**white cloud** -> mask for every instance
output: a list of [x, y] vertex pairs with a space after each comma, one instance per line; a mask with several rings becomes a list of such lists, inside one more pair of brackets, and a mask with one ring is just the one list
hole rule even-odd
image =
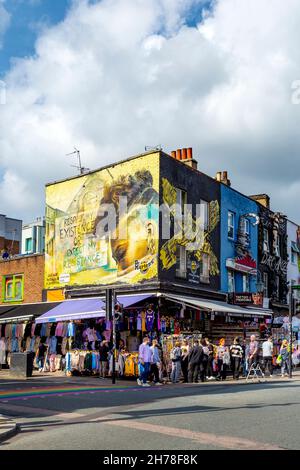
[[[300, 4], [298, 0], [252, 0], [248, 2], [237, 0], [218, 0], [212, 15], [208, 15], [198, 29], [185, 26], [185, 15], [201, 0], [106, 0], [92, 4], [87, 1], [77, 0], [64, 22], [42, 32], [37, 42], [35, 58], [16, 61], [6, 79], [8, 86], [7, 106], [0, 106], [0, 164], [4, 177], [0, 190], [1, 211], [26, 218], [36, 216], [43, 209], [43, 186], [45, 182], [72, 174], [70, 157], [65, 156], [75, 145], [81, 149], [84, 165], [94, 168], [143, 151], [145, 145], [160, 144], [168, 151], [185, 146], [193, 146], [201, 169], [213, 175], [216, 171], [228, 169], [234, 186], [245, 193], [270, 192], [273, 208], [288, 212], [291, 217], [300, 221], [300, 215], [294, 200], [300, 193], [299, 125], [300, 107], [291, 104], [292, 82], [300, 78], [300, 52], [299, 48]], [[18, 186], [18, 198], [13, 198], [7, 188], [7, 180]]]

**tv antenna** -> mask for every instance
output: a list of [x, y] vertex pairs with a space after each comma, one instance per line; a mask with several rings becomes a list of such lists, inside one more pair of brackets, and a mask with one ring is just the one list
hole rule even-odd
[[66, 154], [66, 156], [71, 156], [76, 155], [77, 157], [78, 164], [76, 165], [70, 165], [73, 167], [78, 169], [80, 175], [82, 175], [90, 170], [88, 169], [90, 168], [86, 168], [82, 166], [81, 159], [80, 151], [74, 147], [74, 151], [70, 153]]
[[160, 151], [162, 150], [162, 146], [160, 144], [156, 146], [145, 146], [145, 150], [146, 152], [148, 151], [157, 150], [155, 151]]

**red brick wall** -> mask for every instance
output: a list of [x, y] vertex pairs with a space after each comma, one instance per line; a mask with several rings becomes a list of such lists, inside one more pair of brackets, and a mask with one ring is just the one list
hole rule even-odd
[[37, 255], [27, 256], [13, 260], [5, 261], [0, 261], [0, 304], [3, 305], [2, 298], [2, 288], [3, 276], [15, 274], [24, 274], [24, 298], [23, 303], [33, 303], [42, 301], [42, 294], [44, 283], [44, 255]]

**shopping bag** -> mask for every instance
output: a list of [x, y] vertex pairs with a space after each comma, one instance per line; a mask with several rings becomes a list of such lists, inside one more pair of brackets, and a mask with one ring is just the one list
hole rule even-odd
[[279, 354], [276, 360], [276, 364], [278, 365], [281, 365], [282, 361], [282, 356], [280, 355]]

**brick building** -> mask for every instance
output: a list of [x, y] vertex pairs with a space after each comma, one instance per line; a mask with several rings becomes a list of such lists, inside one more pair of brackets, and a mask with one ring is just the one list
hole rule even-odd
[[0, 303], [4, 305], [26, 303], [31, 303], [42, 302], [43, 298], [44, 268], [44, 255], [40, 254], [25, 256], [19, 257], [5, 261], [1, 260], [0, 263]]

